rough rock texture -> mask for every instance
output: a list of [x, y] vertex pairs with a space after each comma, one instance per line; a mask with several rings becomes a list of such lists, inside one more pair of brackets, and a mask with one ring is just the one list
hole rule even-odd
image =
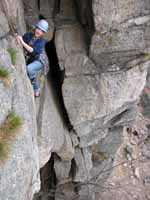
[[[65, 9], [56, 16], [56, 20], [60, 19], [60, 23], [57, 23], [56, 35], [55, 39], [57, 51], [61, 68], [65, 68], [65, 77], [62, 89], [64, 101], [70, 120], [79, 139], [79, 143], [80, 149], [76, 147], [75, 154], [75, 162], [77, 166], [77, 171], [72, 181], [85, 183], [91, 181], [93, 176], [97, 176], [97, 179], [106, 179], [111, 171], [113, 163], [111, 160], [117, 160], [116, 163], [122, 162], [117, 158], [117, 150], [122, 143], [119, 138], [124, 134], [120, 129], [117, 143], [113, 135], [118, 133], [118, 127], [129, 126], [134, 122], [137, 114], [137, 102], [145, 84], [147, 69], [149, 66], [149, 62], [146, 56], [149, 52], [149, 35], [150, 31], [149, 26], [149, 5], [148, 1], [125, 1], [117, 1], [113, 2], [99, 1], [92, 1], [93, 11], [90, 10], [90, 0], [88, 5], [84, 2], [75, 1], [74, 8], [78, 14], [76, 20], [73, 15], [68, 17], [68, 10], [65, 14]], [[84, 186], [79, 188], [79, 199], [95, 199], [93, 189], [89, 188], [89, 192], [87, 196], [87, 189]], [[100, 146], [100, 151], [93, 152], [89, 150], [89, 157], [87, 152], [87, 148], [93, 149], [95, 145]], [[107, 174], [104, 178], [102, 173], [98, 175], [101, 168], [109, 169]], [[105, 145], [101, 145], [101, 141], [105, 141], [109, 148], [105, 150]], [[64, 21], [64, 14], [68, 20]], [[96, 27], [93, 27], [93, 20]], [[109, 152], [113, 153], [111, 157]], [[87, 11], [89, 17], [86, 16]], [[89, 34], [87, 38], [87, 30]], [[109, 128], [113, 128], [113, 134], [111, 129]], [[70, 5], [70, 10], [73, 8]], [[61, 1], [65, 4], [67, 2]]]
[[[81, 200], [106, 200], [110, 199], [117, 200], [132, 199], [145, 200], [150, 199], [149, 186], [150, 182], [149, 171], [150, 148], [149, 107], [150, 92], [149, 71], [147, 76], [147, 70], [149, 66], [150, 44], [150, 5], [148, 0], [129, 0], [125, 1], [121, 0], [114, 1], [96, 0], [45, 0], [33, 1], [20, 0], [10, 1], [3, 0], [0, 4], [0, 66], [8, 69], [10, 72], [9, 88], [4, 80], [0, 78], [0, 127], [11, 110], [15, 111], [23, 120], [23, 126], [15, 140], [11, 141], [11, 149], [8, 160], [0, 166], [0, 200], [33, 200], [45, 200], [49, 196], [54, 196], [58, 200], [63, 198], [70, 200], [76, 199]], [[34, 25], [40, 14], [47, 18], [50, 24], [50, 31], [46, 37], [49, 41], [52, 37], [53, 46], [48, 46], [48, 53], [51, 69], [47, 80], [43, 75], [39, 76], [41, 84], [41, 95], [39, 99], [34, 99], [31, 85], [26, 74], [23, 52], [16, 43], [14, 34], [18, 29], [20, 33], [25, 29], [24, 16], [27, 27]], [[17, 50], [17, 61], [14, 65], [9, 52], [7, 51], [10, 47]], [[41, 191], [35, 196], [33, 195], [40, 190], [40, 180], [41, 182]], [[56, 30], [53, 35], [54, 25]], [[23, 14], [23, 5], [25, 14]]]
[[[12, 199], [25, 199], [32, 199], [33, 193], [39, 190], [40, 186], [39, 171], [38, 153], [37, 142], [37, 135], [36, 114], [35, 107], [32, 90], [26, 74], [25, 67], [25, 63], [23, 55], [21, 49], [17, 45], [15, 39], [11, 35], [7, 35], [7, 32], [9, 32], [9, 27], [7, 19], [1, 8], [0, 13], [5, 23], [1, 23], [1, 36], [3, 36], [0, 41], [0, 53], [1, 57], [0, 62], [0, 66], [6, 68], [10, 73], [8, 83], [9, 84], [5, 84], [4, 78], [0, 80], [0, 125], [4, 122], [9, 112], [13, 111], [22, 118], [23, 122], [23, 126], [15, 140], [12, 139], [10, 142], [10, 151], [8, 160], [0, 165], [0, 196], [1, 200]], [[11, 57], [8, 52], [8, 48], [16, 49], [16, 63], [14, 66], [12, 63]], [[12, 7], [12, 13], [15, 13], [15, 8]], [[9, 4], [9, 13], [11, 12], [11, 8]], [[18, 1], [16, 1], [16, 5], [18, 5]]]
[[25, 13], [25, 18], [26, 24], [30, 27], [34, 26], [38, 19], [39, 13], [38, 5], [36, 0], [28, 1], [30, 0], [23, 0], [24, 8], [24, 10], [26, 14]]
[[[16, 200], [28, 200], [32, 199], [34, 194], [40, 190], [40, 179], [39, 172], [41, 167], [46, 164], [50, 157], [52, 152], [56, 152], [61, 156], [62, 160], [71, 160], [74, 153], [70, 137], [68, 137], [68, 131], [65, 127], [55, 101], [54, 94], [52, 94], [52, 90], [49, 85], [45, 80], [41, 81], [42, 96], [39, 100], [35, 101], [33, 94], [32, 87], [27, 76], [26, 71], [25, 62], [22, 51], [17, 44], [15, 38], [10, 34], [13, 34], [9, 23], [1, 7], [0, 12], [1, 20], [2, 18], [0, 37], [1, 37], [0, 44], [1, 49], [0, 52], [1, 57], [0, 62], [0, 67], [7, 69], [10, 73], [10, 75], [7, 86], [4, 79], [0, 78], [0, 124], [2, 125], [10, 111], [13, 111], [19, 115], [23, 121], [23, 126], [16, 138], [10, 142], [10, 147], [9, 158], [5, 162], [0, 164], [0, 199], [3, 200], [9, 199]], [[11, 56], [7, 49], [11, 49], [15, 51], [13, 60], [11, 60]], [[9, 12], [16, 13], [18, 7], [14, 8], [9, 6]], [[22, 22], [22, 30], [23, 28], [24, 20]], [[22, 6], [18, 8], [22, 11]], [[23, 15], [19, 17], [23, 20]], [[18, 1], [15, 2], [18, 6]], [[14, 65], [11, 63], [16, 62]], [[15, 14], [11, 16], [15, 17]], [[10, 30], [11, 32], [7, 34]]]
[[[69, 159], [70, 160], [73, 158], [74, 150], [72, 146], [71, 140], [68, 136], [68, 131], [64, 124], [57, 106], [56, 103], [56, 98], [54, 95], [52, 87], [43, 79], [42, 95], [41, 96], [37, 103], [37, 116], [38, 134], [40, 161], [40, 167], [44, 167], [43, 166], [49, 159], [51, 155], [51, 152], [57, 152], [57, 153], [61, 158], [61, 159], [65, 161]], [[41, 86], [42, 84], [42, 79], [41, 81]]]

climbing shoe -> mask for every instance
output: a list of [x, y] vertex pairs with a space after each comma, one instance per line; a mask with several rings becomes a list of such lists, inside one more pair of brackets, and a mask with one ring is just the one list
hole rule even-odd
[[35, 97], [39, 97], [40, 95], [40, 89], [37, 89], [39, 90], [34, 91], [34, 95]]

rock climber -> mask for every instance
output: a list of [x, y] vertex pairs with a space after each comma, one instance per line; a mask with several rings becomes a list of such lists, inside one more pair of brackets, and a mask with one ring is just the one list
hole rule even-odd
[[23, 36], [23, 37], [19, 35], [18, 37], [17, 35], [17, 41], [19, 44], [19, 45], [23, 47], [25, 51], [26, 62], [27, 64], [26, 69], [27, 67], [27, 73], [30, 79], [33, 86], [34, 91], [34, 95], [35, 97], [39, 97], [40, 95], [40, 90], [39, 83], [37, 78], [37, 74], [44, 66], [44, 64], [42, 60], [42, 52], [44, 51], [45, 47], [46, 41], [43, 36], [47, 32], [49, 27], [48, 22], [44, 19], [42, 19], [38, 21], [35, 27], [34, 33], [30, 32], [26, 32]]

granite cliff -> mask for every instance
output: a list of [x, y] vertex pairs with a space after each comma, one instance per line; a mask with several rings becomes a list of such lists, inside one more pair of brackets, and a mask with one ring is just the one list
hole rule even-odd
[[[46, 200], [50, 199], [81, 200], [134, 200], [150, 200], [150, 178], [149, 174], [150, 162], [150, 120], [149, 102], [150, 98], [149, 61], [150, 57], [150, 4], [148, 0], [115, 0], [109, 1], [99, 0], [1, 0], [0, 7], [0, 128], [0, 200]], [[49, 21], [50, 29], [46, 36], [47, 40], [46, 49], [50, 65], [50, 71], [45, 78], [41, 73], [39, 77], [41, 84], [41, 95], [39, 99], [34, 99], [31, 85], [26, 73], [25, 61], [22, 49], [18, 46], [15, 38], [17, 33], [21, 34], [33, 27], [39, 17], [44, 17]], [[22, 122], [15, 135], [8, 137], [4, 137], [4, 130], [9, 121], [9, 115], [13, 112]]]

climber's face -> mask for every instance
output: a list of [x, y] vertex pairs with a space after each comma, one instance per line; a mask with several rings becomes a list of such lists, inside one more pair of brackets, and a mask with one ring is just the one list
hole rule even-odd
[[37, 38], [41, 38], [39, 37], [43, 36], [44, 33], [41, 29], [37, 28], [35, 30], [35, 37]]

